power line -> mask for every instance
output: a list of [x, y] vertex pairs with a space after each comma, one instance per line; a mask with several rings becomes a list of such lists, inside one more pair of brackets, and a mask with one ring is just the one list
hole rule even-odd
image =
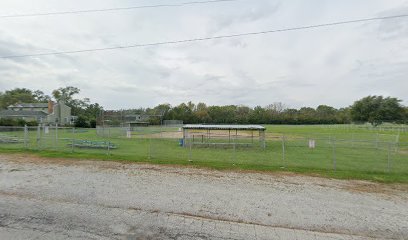
[[126, 10], [143, 9], [148, 8], [152, 8], [175, 7], [180, 7], [189, 5], [202, 4], [216, 3], [227, 2], [231, 2], [240, 1], [238, 0], [209, 0], [207, 1], [197, 1], [185, 2], [173, 4], [168, 4], [146, 5], [142, 6], [120, 7], [114, 8], [96, 9], [80, 10], [66, 11], [54, 12], [32, 13], [24, 14], [4, 15], [0, 16], [0, 18], [20, 18], [25, 17], [46, 16], [57, 15], [78, 14], [98, 12], [121, 11]]
[[204, 41], [211, 40], [232, 38], [246, 36], [268, 34], [282, 32], [310, 29], [340, 25], [355, 23], [372, 21], [381, 20], [387, 20], [399, 18], [403, 18], [408, 17], [408, 13], [404, 15], [399, 15], [380, 17], [359, 19], [337, 22], [328, 23], [313, 25], [296, 27], [263, 31], [242, 33], [236, 34], [197, 38], [180, 40], [168, 41], [157, 42], [153, 43], [137, 44], [118, 46], [99, 48], [77, 50], [63, 51], [43, 53], [18, 55], [0, 56], [1, 59], [17, 58], [32, 57], [55, 55], [69, 54], [91, 52], [112, 50], [119, 49], [135, 48], [140, 47], [156, 46], [174, 44], [194, 42]]

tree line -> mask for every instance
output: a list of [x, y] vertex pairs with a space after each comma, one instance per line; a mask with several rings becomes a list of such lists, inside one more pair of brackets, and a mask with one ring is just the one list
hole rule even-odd
[[307, 124], [339, 124], [362, 123], [368, 122], [374, 125], [378, 125], [384, 122], [403, 123], [408, 123], [408, 108], [402, 105], [400, 100], [396, 98], [379, 96], [369, 96], [354, 102], [352, 106], [338, 109], [325, 105], [320, 105], [316, 108], [308, 107], [303, 107], [299, 109], [291, 108], [282, 103], [274, 103], [263, 107], [261, 106], [251, 107], [240, 105], [212, 106], [208, 106], [204, 103], [200, 103], [196, 104], [191, 102], [183, 103], [173, 107], [169, 104], [161, 104], [153, 108], [127, 110], [121, 111], [124, 115], [133, 113], [156, 116], [149, 119], [152, 124], [159, 124], [164, 120], [181, 120], [185, 123], [195, 124], [199, 123], [208, 124]]
[[[242, 105], [208, 106], [206, 103], [198, 103], [188, 102], [173, 106], [169, 104], [160, 104], [152, 108], [144, 108], [110, 111], [111, 114], [116, 115], [138, 114], [148, 116], [154, 116], [149, 118], [150, 124], [160, 124], [165, 120], [181, 120], [185, 123], [198, 124], [196, 123], [209, 124], [337, 124], [364, 123], [368, 122], [374, 125], [378, 125], [384, 122], [404, 123], [408, 123], [408, 107], [401, 104], [401, 100], [393, 97], [373, 96], [368, 96], [356, 101], [350, 106], [338, 109], [327, 105], [320, 105], [316, 108], [308, 107], [303, 107], [298, 109], [290, 108], [284, 104], [279, 102], [263, 106], [250, 107]], [[20, 103], [35, 103], [48, 102], [49, 100], [65, 102], [72, 110], [72, 115], [79, 116], [75, 124], [78, 127], [96, 127], [97, 120], [101, 121], [103, 111], [103, 107], [97, 103], [91, 103], [89, 98], [79, 99], [75, 97], [81, 92], [79, 88], [69, 86], [53, 90], [50, 97], [40, 90], [33, 91], [25, 88], [18, 88], [0, 93], [0, 109], [4, 109], [13, 104]], [[1, 119], [0, 125], [10, 124], [11, 120]], [[14, 124], [25, 124], [20, 120], [15, 120]]]

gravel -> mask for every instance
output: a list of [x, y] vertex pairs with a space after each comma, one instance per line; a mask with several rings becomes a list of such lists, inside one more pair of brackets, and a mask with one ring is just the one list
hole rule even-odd
[[353, 181], [337, 180], [283, 173], [230, 172], [190, 168], [112, 162], [40, 158], [29, 155], [0, 155], [0, 239], [408, 239], [408, 185], [388, 185], [363, 181]]

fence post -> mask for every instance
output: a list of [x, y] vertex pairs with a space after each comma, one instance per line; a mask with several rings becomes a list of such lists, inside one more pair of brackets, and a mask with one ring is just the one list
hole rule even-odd
[[27, 150], [28, 147], [28, 128], [26, 124], [24, 127], [24, 145]]
[[285, 137], [286, 136], [282, 135], [282, 160], [284, 167], [286, 167], [285, 154]]
[[73, 127], [72, 130], [72, 144], [71, 153], [75, 152], [74, 151], [75, 139], [75, 127]]
[[37, 127], [37, 140], [36, 138], [37, 147], [38, 151], [41, 147], [40, 145], [41, 137], [41, 127], [40, 123]]
[[388, 146], [388, 154], [387, 158], [388, 156], [387, 167], [388, 172], [390, 172], [391, 168], [391, 154], [390, 156], [391, 152], [391, 143], [389, 143]]
[[106, 154], [110, 155], [110, 139], [108, 139], [107, 146], [108, 144], [107, 149], [108, 153]]
[[58, 147], [58, 123], [56, 123], [55, 128], [55, 139], [56, 137], [55, 142], [55, 148], [57, 151]]
[[355, 136], [354, 138], [354, 133], [352, 133], [352, 148], [354, 148], [354, 140]]
[[110, 127], [109, 125], [108, 138], [108, 157], [110, 154]]
[[149, 138], [148, 155], [148, 158], [150, 161], [151, 157], [151, 136], [148, 136]]
[[236, 155], [236, 145], [237, 133], [234, 138], [233, 147], [233, 162], [237, 162]]
[[377, 131], [376, 138], [376, 149], [378, 149], [379, 145], [379, 134]]
[[331, 138], [332, 143], [333, 155], [333, 168], [335, 172], [337, 167], [336, 164], [337, 166], [336, 159], [336, 144], [335, 146], [336, 142], [335, 142], [336, 140], [334, 136], [333, 138]]
[[187, 161], [192, 162], [193, 161], [192, 158], [192, 144], [191, 139], [190, 137], [189, 150], [189, 160]]
[[398, 131], [398, 135], [396, 137], [395, 152], [396, 154], [398, 152], [399, 148], [399, 143], [400, 135], [400, 131]]

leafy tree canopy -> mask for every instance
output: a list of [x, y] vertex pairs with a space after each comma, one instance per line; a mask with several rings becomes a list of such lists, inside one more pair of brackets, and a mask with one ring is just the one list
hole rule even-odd
[[5, 91], [4, 93], [0, 92], [0, 109], [4, 109], [11, 105], [18, 103], [30, 103], [47, 102], [50, 97], [46, 95], [41, 91], [38, 90], [34, 92], [28, 89], [24, 88], [14, 88], [16, 89]]
[[402, 101], [396, 98], [379, 96], [368, 96], [354, 102], [350, 109], [351, 117], [353, 121], [362, 122], [368, 122], [375, 126], [380, 124], [385, 121], [398, 121], [404, 119], [404, 107], [399, 103]]

